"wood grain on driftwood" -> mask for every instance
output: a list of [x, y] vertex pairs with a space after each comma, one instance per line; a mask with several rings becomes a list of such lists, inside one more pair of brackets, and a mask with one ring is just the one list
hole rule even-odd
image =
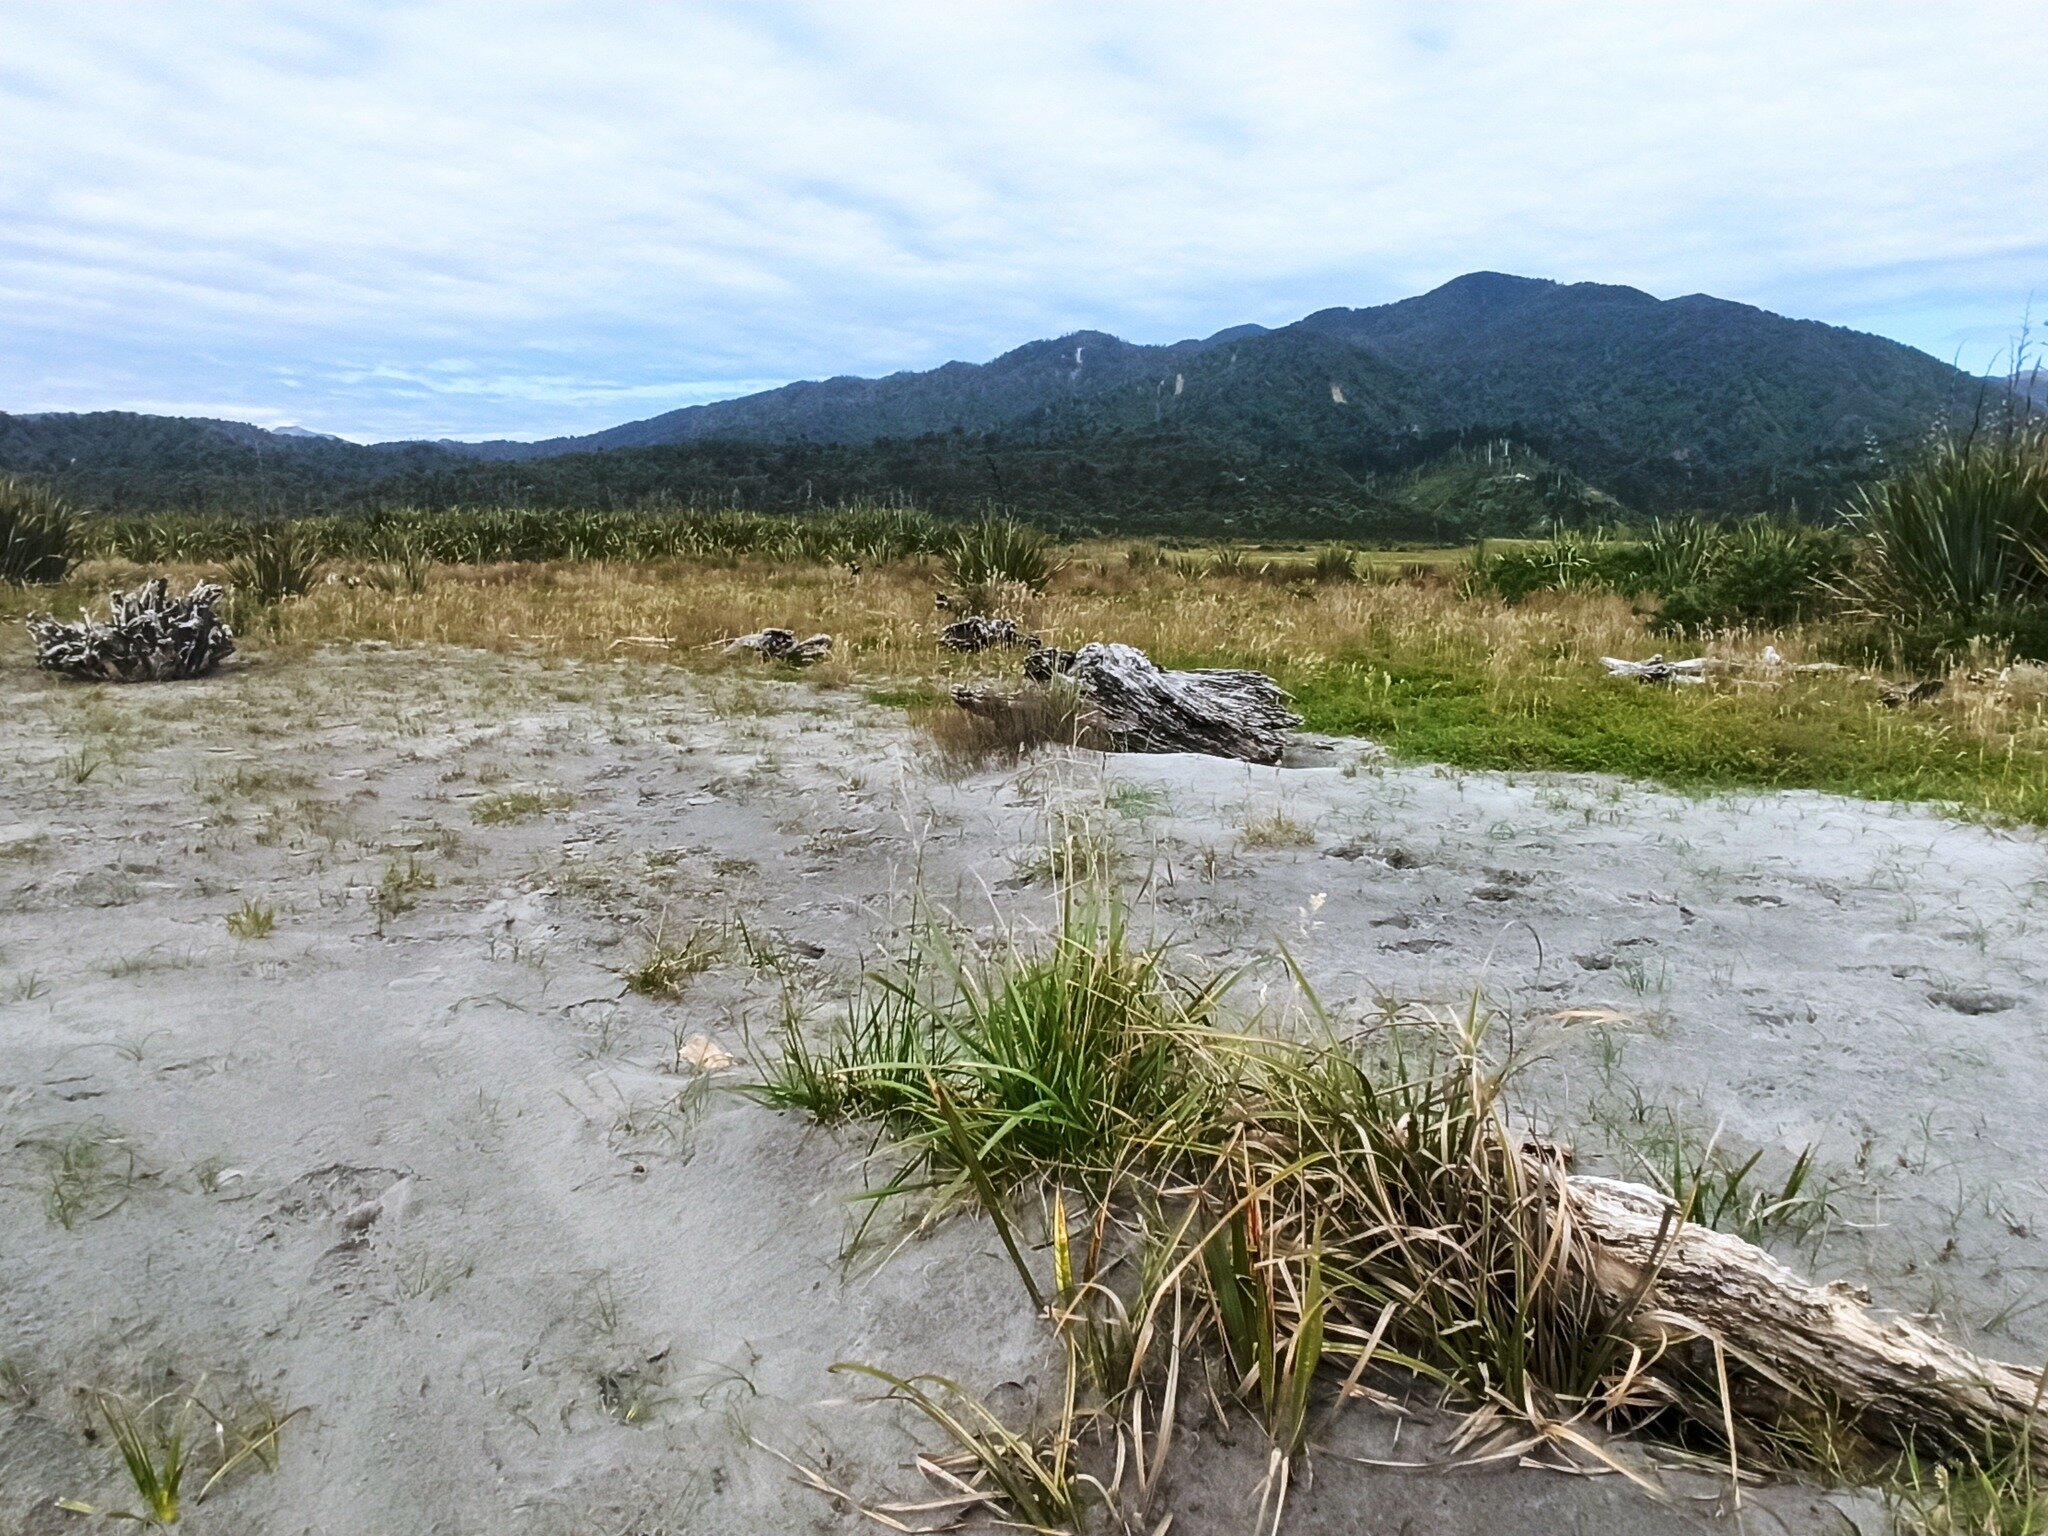
[[211, 582], [198, 582], [183, 598], [170, 596], [167, 581], [156, 577], [132, 592], [111, 594], [109, 620], [101, 623], [84, 614], [77, 624], [65, 624], [45, 614], [28, 619], [39, 667], [85, 680], [129, 683], [193, 678], [210, 673], [235, 652], [232, 630], [215, 613], [223, 589]]
[[[1287, 696], [1270, 678], [1257, 672], [1228, 670], [1170, 671], [1158, 667], [1142, 651], [1124, 644], [1095, 642], [1071, 653], [1045, 648], [1033, 653], [1025, 665], [1027, 678], [1041, 685], [1062, 674], [1077, 692], [1088, 734], [1123, 752], [1196, 753], [1271, 765], [1280, 761], [1290, 733], [1302, 720], [1286, 708]], [[954, 688], [954, 701], [965, 710], [994, 717], [1007, 711], [1020, 696], [981, 688]]]
[[978, 615], [967, 617], [947, 625], [940, 632], [937, 643], [941, 648], [972, 655], [999, 646], [1026, 646], [1038, 649], [1039, 643], [1037, 636], [1027, 634], [1014, 619], [1003, 617], [993, 618]]
[[751, 652], [764, 661], [777, 661], [797, 665], [806, 665], [828, 657], [833, 647], [833, 636], [821, 633], [799, 640], [794, 631], [771, 627], [733, 640], [724, 646], [724, 654], [730, 655]]
[[1660, 1192], [1630, 1182], [1574, 1174], [1566, 1180], [1570, 1206], [1586, 1237], [1598, 1287], [1612, 1297], [1645, 1296], [1633, 1330], [1648, 1341], [1699, 1337], [1720, 1344], [1732, 1369], [1791, 1400], [1829, 1400], [1904, 1443], [1923, 1442], [1931, 1430], [1959, 1446], [1981, 1451], [1990, 1436], [2026, 1440], [2048, 1451], [2048, 1425], [2041, 1420], [2043, 1374], [1977, 1356], [1916, 1321], [1873, 1311], [1858, 1288], [1840, 1283], [1816, 1286], [1742, 1238], [1692, 1223], [1677, 1223], [1675, 1205]]

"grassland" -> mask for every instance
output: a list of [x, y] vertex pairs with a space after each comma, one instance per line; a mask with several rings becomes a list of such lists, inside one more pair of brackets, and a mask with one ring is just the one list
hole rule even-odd
[[[1813, 789], [1874, 798], [1946, 802], [1968, 813], [2048, 824], [2048, 680], [2037, 667], [2001, 672], [1995, 655], [1953, 672], [1941, 698], [1904, 710], [1884, 708], [1869, 680], [1852, 673], [1734, 678], [1699, 688], [1663, 689], [1608, 681], [1598, 658], [1682, 650], [1752, 659], [1772, 644], [1790, 664], [1831, 655], [1838, 636], [1823, 624], [1734, 631], [1695, 646], [1656, 634], [1645, 615], [1615, 594], [1543, 591], [1511, 604], [1469, 581], [1469, 551], [1381, 551], [1359, 556], [1357, 580], [1315, 580], [1312, 551], [1129, 550], [1104, 544], [1073, 547], [1043, 594], [1016, 593], [1015, 613], [1052, 643], [1115, 638], [1141, 647], [1168, 667], [1243, 666], [1270, 672], [1292, 691], [1310, 730], [1374, 737], [1400, 758], [1490, 769], [1616, 773], [1686, 788]], [[938, 701], [949, 683], [1012, 671], [1015, 656], [954, 657], [935, 648], [933, 595], [945, 582], [934, 557], [915, 555], [868, 567], [737, 556], [692, 559], [432, 565], [409, 592], [369, 562], [331, 561], [307, 595], [242, 617], [245, 654], [261, 660], [341, 641], [450, 645], [560, 657], [662, 659], [689, 667], [722, 667], [721, 640], [771, 624], [837, 636], [835, 658], [810, 674], [821, 686], [861, 686], [879, 699], [909, 705]], [[61, 587], [0, 593], [0, 615], [14, 619], [34, 607], [75, 608], [145, 573], [142, 566], [102, 559], [78, 567]], [[217, 566], [171, 566], [180, 578], [217, 572]]]

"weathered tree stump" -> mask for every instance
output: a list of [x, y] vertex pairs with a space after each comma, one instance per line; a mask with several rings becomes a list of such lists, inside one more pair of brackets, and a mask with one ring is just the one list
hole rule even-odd
[[83, 614], [77, 624], [64, 624], [47, 615], [34, 615], [26, 622], [35, 642], [38, 667], [85, 680], [126, 683], [194, 678], [211, 672], [235, 652], [232, 630], [215, 613], [223, 589], [211, 582], [198, 582], [184, 597], [171, 597], [166, 579], [156, 577], [133, 591], [110, 595], [110, 618], [102, 624]]
[[794, 665], [808, 665], [829, 656], [833, 645], [833, 636], [821, 633], [799, 640], [794, 632], [786, 629], [770, 627], [755, 633], [736, 638], [724, 646], [724, 654], [729, 655], [752, 652], [761, 660], [783, 662]]

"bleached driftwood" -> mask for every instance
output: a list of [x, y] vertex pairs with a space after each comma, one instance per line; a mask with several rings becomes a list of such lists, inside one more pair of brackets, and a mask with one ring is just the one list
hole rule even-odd
[[799, 640], [792, 630], [770, 627], [755, 633], [736, 638], [725, 645], [723, 654], [732, 655], [751, 651], [763, 660], [785, 662], [795, 665], [806, 665], [822, 659], [830, 654], [833, 644], [833, 636], [821, 633]]
[[1706, 1338], [1722, 1345], [1732, 1369], [1767, 1392], [1819, 1394], [1903, 1441], [1925, 1438], [1931, 1429], [1963, 1446], [1981, 1448], [1987, 1436], [2030, 1436], [2048, 1451], [2048, 1430], [2040, 1373], [1974, 1355], [1918, 1321], [1874, 1312], [1856, 1286], [1810, 1284], [1767, 1253], [1740, 1238], [1692, 1223], [1676, 1224], [1672, 1201], [1645, 1186], [1589, 1175], [1572, 1175], [1566, 1180], [1571, 1209], [1587, 1237], [1598, 1286], [1613, 1298], [1632, 1297], [1652, 1275], [1635, 1327], [1638, 1335]]
[[974, 615], [958, 620], [943, 627], [938, 638], [939, 647], [967, 654], [972, 654], [1000, 646], [1027, 646], [1035, 649], [1039, 647], [1038, 636], [1026, 634], [1013, 618]]
[[[1743, 663], [1722, 658], [1702, 657], [1671, 661], [1658, 654], [1640, 662], [1607, 656], [1600, 659], [1611, 677], [1656, 683], [1701, 684], [1710, 675], [1743, 673], [1746, 669]], [[1858, 680], [1874, 685], [1881, 703], [1888, 708], [1898, 708], [1931, 700], [1943, 692], [1944, 682], [1936, 678], [1902, 685], [1865, 674]], [[1817, 675], [1847, 672], [1847, 668], [1838, 663], [1822, 662], [1787, 664], [1774, 647], [1767, 646], [1759, 659], [1767, 687], [1786, 674]]]
[[1707, 671], [1729, 670], [1726, 665], [1704, 657], [1668, 662], [1660, 653], [1640, 662], [1611, 657], [1600, 658], [1610, 676], [1644, 681], [1695, 684], [1703, 683]]
[[182, 679], [206, 675], [235, 652], [232, 630], [215, 612], [223, 590], [215, 583], [199, 582], [183, 597], [171, 597], [166, 579], [156, 577], [133, 591], [110, 595], [110, 619], [101, 623], [84, 614], [76, 625], [63, 623], [48, 615], [33, 615], [27, 622], [35, 644], [38, 667], [86, 680], [130, 683]]
[[[1286, 709], [1286, 694], [1265, 674], [1232, 670], [1165, 671], [1134, 646], [1097, 642], [1072, 652], [1040, 647], [1026, 660], [1026, 678], [1041, 686], [1064, 674], [1078, 694], [1085, 733], [1119, 751], [1161, 753], [1189, 752], [1266, 764], [1277, 763], [1300, 717]], [[954, 701], [965, 710], [991, 717], [1009, 714], [1028, 696], [961, 686], [953, 690]]]

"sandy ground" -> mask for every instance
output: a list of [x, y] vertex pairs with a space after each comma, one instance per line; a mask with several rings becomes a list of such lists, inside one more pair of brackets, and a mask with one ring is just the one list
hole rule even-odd
[[[202, 1384], [208, 1400], [305, 1410], [283, 1430], [279, 1470], [228, 1483], [184, 1522], [194, 1531], [642, 1533], [856, 1530], [861, 1519], [797, 1482], [772, 1446], [870, 1500], [923, 1495], [908, 1458], [932, 1433], [826, 1371], [838, 1359], [958, 1376], [1023, 1421], [1056, 1379], [1043, 1334], [984, 1224], [958, 1218], [848, 1254], [866, 1148], [718, 1090], [688, 1063], [698, 1033], [742, 1057], [792, 998], [822, 1018], [924, 898], [983, 928], [1045, 916], [1040, 854], [1048, 820], [1077, 816], [1122, 848], [1148, 924], [1219, 964], [1290, 950], [1340, 1019], [1485, 1002], [1528, 1057], [1527, 1109], [1595, 1160], [1668, 1118], [1779, 1175], [1812, 1144], [1834, 1215], [1784, 1251], [1808, 1269], [1866, 1280], [1882, 1303], [1938, 1312], [1987, 1351], [2026, 1361], [2048, 1352], [2041, 1224], [2048, 1216], [2047, 862], [2040, 837], [1811, 794], [1690, 798], [1604, 781], [1381, 767], [1350, 743], [1274, 771], [1193, 758], [1064, 759], [952, 779], [930, 768], [897, 712], [801, 683], [366, 647], [162, 688], [84, 689], [8, 668], [0, 702], [0, 1533], [75, 1526], [57, 1497], [119, 1504], [123, 1487], [84, 1390]], [[1662, 1507], [1620, 1482], [1521, 1470], [1397, 1473], [1320, 1455], [1286, 1528], [1314, 1532], [1735, 1530], [1711, 1484], [1679, 1481]], [[1178, 1533], [1248, 1531], [1261, 1447], [1191, 1425], [1172, 1487]], [[721, 932], [724, 956], [673, 1002], [629, 994], [621, 981], [650, 939]], [[1871, 1502], [1783, 1487], [1746, 1496], [1748, 1530], [1881, 1529]], [[1339, 1452], [1415, 1457], [1361, 1411]], [[275, 911], [274, 934], [237, 938], [226, 919], [247, 901]], [[1273, 964], [1245, 984], [1285, 988]]]

